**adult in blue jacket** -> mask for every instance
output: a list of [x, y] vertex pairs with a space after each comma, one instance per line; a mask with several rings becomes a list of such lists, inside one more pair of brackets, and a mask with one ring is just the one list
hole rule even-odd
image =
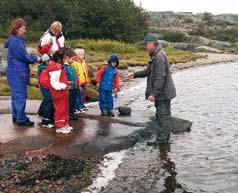
[[9, 85], [11, 89], [12, 99], [12, 121], [19, 126], [32, 126], [35, 124], [25, 115], [25, 110], [27, 95], [27, 87], [30, 82], [30, 71], [29, 64], [41, 61], [35, 55], [27, 53], [24, 43], [24, 39], [23, 36], [26, 30], [26, 24], [24, 20], [20, 18], [16, 18], [18, 19], [13, 20], [9, 28], [9, 32], [11, 36], [9, 38], [6, 43], [4, 47], [8, 49], [7, 60], [7, 67], [6, 71], [7, 79]]

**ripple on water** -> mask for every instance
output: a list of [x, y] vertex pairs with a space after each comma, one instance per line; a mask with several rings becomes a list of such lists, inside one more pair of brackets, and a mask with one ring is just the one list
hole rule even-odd
[[238, 120], [238, 104], [237, 100], [238, 94], [238, 83], [237, 79], [238, 69], [238, 63], [218, 65], [193, 69], [180, 72], [173, 75], [176, 85], [178, 97], [173, 101], [172, 110], [174, 116], [185, 118], [194, 122], [191, 132], [181, 135], [172, 136], [171, 154], [170, 155], [176, 165], [177, 181], [184, 186], [187, 191], [194, 192], [237, 192], [238, 186], [238, 136], [237, 132]]

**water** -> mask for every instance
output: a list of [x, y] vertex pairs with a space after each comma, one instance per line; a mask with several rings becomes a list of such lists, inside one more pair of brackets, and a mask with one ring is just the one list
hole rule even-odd
[[[172, 103], [172, 108], [173, 116], [194, 121], [191, 132], [171, 136], [171, 143], [163, 147], [155, 148], [152, 150], [143, 142], [137, 146], [135, 150], [127, 150], [126, 157], [116, 172], [116, 176], [105, 189], [99, 192], [105, 193], [116, 192], [156, 192], [167, 193], [174, 192], [178, 193], [181, 192], [185, 193], [189, 192], [198, 193], [204, 192], [209, 193], [236, 193], [238, 189], [238, 134], [237, 130], [238, 122], [237, 116], [238, 110], [238, 105], [237, 101], [238, 93], [238, 83], [236, 79], [238, 72], [238, 63], [217, 65], [199, 68], [178, 72], [173, 75], [177, 90], [177, 97]], [[145, 118], [155, 113], [155, 108], [152, 104], [144, 100], [144, 93], [146, 82], [139, 79], [134, 86], [125, 89], [119, 95], [120, 101], [117, 101], [117, 105], [128, 103], [134, 111], [138, 112], [142, 111]]]
[[238, 83], [237, 79], [238, 69], [238, 63], [218, 65], [200, 68], [179, 72], [173, 75], [176, 85], [178, 97], [173, 101], [172, 108], [173, 116], [180, 117], [193, 121], [192, 131], [189, 133], [172, 136], [171, 150], [169, 155], [171, 159], [176, 165], [176, 170], [177, 174], [176, 178], [177, 182], [181, 184], [186, 191], [193, 192], [210, 192], [235, 193], [238, 189], [238, 99]]

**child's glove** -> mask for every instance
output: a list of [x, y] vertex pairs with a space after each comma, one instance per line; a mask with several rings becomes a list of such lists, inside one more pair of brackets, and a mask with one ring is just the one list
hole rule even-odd
[[133, 79], [134, 77], [134, 72], [129, 72], [126, 77], [130, 78], [128, 79]]
[[118, 94], [116, 93], [114, 93], [114, 98], [118, 98]]
[[78, 87], [79, 92], [83, 92], [83, 88], [82, 87]]

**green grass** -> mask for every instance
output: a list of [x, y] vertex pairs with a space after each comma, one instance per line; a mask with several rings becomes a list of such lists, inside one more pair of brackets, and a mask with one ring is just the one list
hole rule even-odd
[[29, 99], [42, 100], [42, 95], [39, 88], [38, 87], [30, 86], [27, 91], [28, 95], [28, 97]]
[[183, 63], [191, 61], [194, 61], [201, 58], [207, 57], [207, 55], [205, 54], [200, 54], [194, 53], [190, 51], [187, 51], [177, 50], [174, 48], [166, 48], [164, 49], [168, 57], [170, 64]]
[[138, 46], [133, 44], [129, 44], [122, 42], [110, 40], [98, 40], [80, 39], [75, 39], [77, 40], [72, 40], [67, 42], [67, 45], [74, 48], [77, 47], [83, 47], [87, 50], [100, 52], [101, 51], [105, 52], [120, 53], [135, 53], [139, 48]]
[[[42, 95], [38, 87], [37, 79], [35, 78], [31, 78], [31, 86], [29, 87], [27, 91], [28, 95], [28, 98], [31, 99], [42, 100]], [[9, 86], [8, 84], [5, 76], [1, 77], [0, 78], [0, 96], [9, 96], [11, 95], [11, 91]]]

